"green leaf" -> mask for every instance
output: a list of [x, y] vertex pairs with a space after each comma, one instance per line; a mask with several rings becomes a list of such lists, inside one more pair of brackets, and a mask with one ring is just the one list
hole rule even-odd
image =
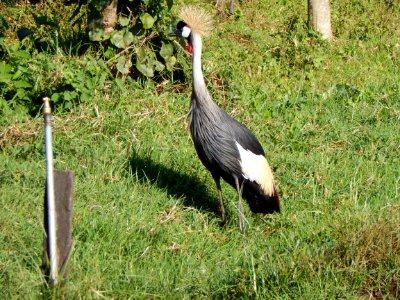
[[89, 101], [92, 97], [91, 94], [87, 93], [82, 93], [80, 96], [80, 100], [83, 102]]
[[11, 79], [12, 79], [12, 75], [10, 74], [1, 74], [0, 72], [0, 83], [10, 83]]
[[146, 51], [144, 47], [138, 47], [140, 48], [136, 48], [137, 61], [141, 62], [142, 63], [147, 60], [147, 55]]
[[121, 48], [123, 49], [130, 45], [133, 42], [134, 38], [133, 34], [127, 30], [121, 30], [119, 31], [114, 31], [111, 36], [111, 40], [112, 44], [119, 48]]
[[177, 61], [175, 56], [173, 56], [169, 57], [166, 61], [166, 66], [167, 70], [172, 71], [173, 71], [174, 67], [175, 63], [176, 65], [176, 61]]
[[4, 62], [0, 62], [0, 82], [2, 82], [6, 83], [11, 81], [13, 76], [12, 72], [11, 74], [12, 68], [12, 66], [7, 64], [3, 61]]
[[14, 86], [17, 88], [30, 88], [33, 86], [28, 82], [23, 80], [19, 80], [17, 81], [13, 81]]
[[22, 76], [23, 72], [21, 70], [17, 70], [12, 77], [13, 80], [16, 80]]
[[152, 67], [148, 65], [143, 63], [137, 62], [136, 65], [136, 67], [139, 71], [140, 72], [147, 77], [153, 77], [154, 75], [154, 71]]
[[86, 79], [86, 85], [87, 89], [86, 90], [90, 92], [91, 91], [95, 89], [96, 89], [97, 85], [97, 81], [94, 78], [90, 78], [90, 77]]
[[161, 57], [162, 57], [166, 60], [171, 56], [173, 55], [173, 51], [174, 51], [173, 47], [171, 43], [162, 43], [162, 46], [160, 52]]
[[27, 59], [31, 58], [31, 55], [28, 51], [24, 50], [19, 50], [12, 53], [12, 55], [13, 57], [23, 59]]
[[4, 61], [0, 62], [0, 73], [10, 73], [12, 69], [12, 66], [8, 64]]
[[71, 109], [73, 107], [73, 103], [70, 101], [66, 102], [63, 102], [62, 105], [63, 108], [69, 110], [67, 109]]
[[116, 65], [118, 71], [123, 74], [128, 74], [130, 69], [132, 65], [131, 57], [124, 56], [120, 56]]
[[141, 22], [142, 22], [144, 30], [145, 29], [150, 29], [154, 24], [155, 20], [150, 14], [146, 13], [141, 16], [140, 17]]
[[160, 62], [156, 60], [153, 63], [156, 71], [160, 72], [164, 70], [165, 68], [164, 64], [163, 64]]
[[108, 47], [106, 51], [104, 52], [104, 56], [106, 59], [110, 59], [115, 56], [115, 48], [111, 47]]
[[76, 100], [78, 96], [78, 93], [75, 91], [66, 91], [64, 92], [63, 93], [63, 97], [65, 101], [69, 101]]
[[61, 96], [61, 94], [59, 93], [53, 93], [51, 97], [51, 100], [55, 103], [56, 103], [60, 100]]
[[128, 46], [133, 42], [134, 38], [133, 34], [129, 31], [126, 31], [124, 35], [124, 41], [127, 46]]
[[106, 34], [103, 28], [93, 28], [93, 29], [89, 31], [89, 39], [92, 41], [102, 41], [106, 40], [110, 37], [109, 34]]
[[12, 46], [9, 46], [10, 52], [15, 52], [19, 50], [21, 45], [21, 43], [20, 42], [16, 42], [10, 45]]
[[121, 31], [113, 31], [112, 35], [111, 36], [110, 40], [112, 44], [119, 48], [125, 48], [125, 46], [123, 38], [123, 32]]
[[19, 89], [17, 89], [16, 93], [13, 98], [14, 99], [16, 98], [28, 100], [29, 98], [26, 92], [27, 91], [21, 88]]
[[120, 25], [125, 27], [128, 26], [129, 22], [130, 21], [128, 17], [122, 16], [120, 16], [118, 20], [118, 21]]

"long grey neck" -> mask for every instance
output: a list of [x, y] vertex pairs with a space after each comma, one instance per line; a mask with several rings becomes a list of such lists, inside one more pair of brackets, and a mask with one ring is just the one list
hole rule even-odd
[[192, 32], [191, 40], [193, 48], [192, 65], [192, 101], [196, 101], [198, 105], [203, 106], [201, 105], [211, 106], [215, 105], [210, 96], [207, 89], [204, 79], [203, 75], [201, 62], [202, 46], [202, 40], [200, 35], [195, 32]]

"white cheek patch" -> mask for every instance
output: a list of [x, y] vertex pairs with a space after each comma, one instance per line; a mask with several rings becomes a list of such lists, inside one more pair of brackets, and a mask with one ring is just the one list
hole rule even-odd
[[247, 179], [251, 181], [257, 182], [262, 188], [267, 195], [273, 195], [275, 187], [272, 171], [266, 159], [263, 155], [257, 155], [250, 151], [244, 149], [237, 141], [236, 143], [240, 156], [240, 162], [242, 170], [243, 176]]
[[182, 37], [187, 38], [188, 38], [191, 32], [191, 30], [188, 26], [184, 26], [182, 29]]

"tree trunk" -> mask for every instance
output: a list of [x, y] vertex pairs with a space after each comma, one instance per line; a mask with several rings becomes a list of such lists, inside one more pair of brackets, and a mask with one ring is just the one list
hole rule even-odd
[[112, 32], [117, 21], [117, 12], [118, 0], [111, 0], [103, 1], [99, 0], [95, 0], [90, 2], [89, 9], [90, 12], [88, 17], [89, 29], [89, 37], [91, 41], [100, 41], [106, 39]]
[[231, 15], [235, 14], [234, 13], [235, 4], [235, 0], [231, 0], [230, 2], [229, 13]]
[[[215, 5], [220, 14], [224, 14], [227, 4], [226, 6], [225, 0], [216, 0], [215, 3]], [[228, 13], [230, 16], [234, 15], [235, 7], [235, 0], [230, 0], [229, 3], [229, 11]]]
[[308, 0], [308, 22], [310, 27], [314, 30], [321, 33], [323, 38], [329, 40], [333, 38], [331, 26], [331, 20], [330, 5], [329, 0]]

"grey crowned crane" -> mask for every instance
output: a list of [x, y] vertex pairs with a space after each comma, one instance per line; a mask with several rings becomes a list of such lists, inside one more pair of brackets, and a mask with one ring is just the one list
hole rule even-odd
[[212, 17], [200, 8], [193, 6], [185, 6], [179, 13], [180, 21], [178, 22], [176, 31], [172, 34], [186, 39], [188, 44], [188, 50], [192, 55], [192, 91], [189, 118], [191, 136], [198, 155], [202, 163], [210, 172], [216, 184], [223, 224], [227, 223], [220, 182], [221, 177], [228, 183], [235, 188], [238, 194], [239, 226], [243, 232], [245, 224], [244, 213], [241, 197], [246, 199], [252, 212], [266, 214], [280, 211], [279, 198], [272, 171], [265, 157], [264, 151], [260, 143], [248, 128], [231, 117], [212, 100], [205, 83], [202, 71], [201, 59], [202, 47], [202, 36], [206, 35], [212, 28]]

